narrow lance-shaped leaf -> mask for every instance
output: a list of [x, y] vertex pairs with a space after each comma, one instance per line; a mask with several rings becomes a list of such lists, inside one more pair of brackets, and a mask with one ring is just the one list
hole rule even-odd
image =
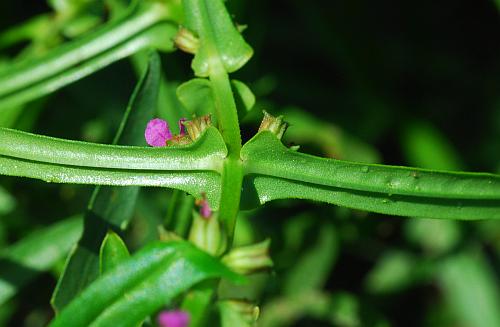
[[[0, 156], [21, 159], [26, 161], [68, 166], [88, 167], [130, 171], [139, 170], [155, 171], [168, 170], [176, 171], [181, 170], [219, 170], [220, 162], [226, 154], [224, 143], [216, 129], [212, 128], [207, 129], [206, 134], [190, 146], [176, 146], [149, 148], [144, 146], [127, 146], [109, 145], [61, 139], [33, 134], [5, 128], [0, 128], [0, 137], [2, 141], [0, 145]], [[144, 138], [144, 130], [146, 123], [138, 125], [140, 141], [140, 145], [145, 145]]]
[[165, 243], [159, 242], [150, 244], [117, 267], [106, 273], [94, 282], [63, 310], [50, 326], [117, 326], [133, 326], [171, 302], [174, 298], [195, 284], [205, 279], [221, 277], [230, 279], [234, 282], [240, 282], [243, 278], [230, 271], [217, 260], [186, 242], [182, 241]]
[[133, 54], [147, 47], [152, 47], [168, 51], [174, 50], [173, 43], [164, 41], [172, 38], [176, 32], [175, 24], [168, 20], [179, 18], [171, 15], [176, 11], [170, 7], [178, 5], [171, 3], [167, 5], [156, 2], [144, 2], [128, 15], [112, 22], [100, 29], [72, 42], [63, 45], [51, 51], [45, 56], [31, 60], [21, 61], [0, 72], [0, 110], [22, 104], [47, 94], [94, 72], [118, 60]]
[[15, 294], [20, 289], [41, 273], [51, 268], [68, 253], [80, 236], [83, 228], [82, 217], [76, 216], [61, 221], [55, 224], [36, 231], [32, 234], [14, 244], [4, 249], [0, 255], [0, 306]]
[[243, 147], [242, 152], [246, 173], [251, 175], [245, 181], [247, 199], [254, 195], [261, 203], [275, 199], [290, 198], [298, 198], [322, 201], [363, 210], [396, 215], [435, 218], [460, 219], [477, 219], [500, 218], [500, 176], [486, 173], [466, 173], [437, 171], [405, 167], [365, 164], [316, 157], [296, 152], [285, 147], [272, 133], [265, 131], [259, 133]]
[[[59, 280], [51, 302], [56, 311], [60, 311], [65, 306], [99, 275], [99, 253], [101, 244], [109, 228], [119, 229], [125, 227], [132, 215], [139, 190], [139, 187], [97, 187], [94, 191], [84, 218], [84, 232], [77, 246], [69, 258], [63, 273]], [[158, 54], [153, 53], [150, 58], [149, 68], [139, 82], [132, 96], [119, 128], [114, 143], [131, 144], [144, 144], [142, 128], [155, 111], [157, 101], [160, 65]]]

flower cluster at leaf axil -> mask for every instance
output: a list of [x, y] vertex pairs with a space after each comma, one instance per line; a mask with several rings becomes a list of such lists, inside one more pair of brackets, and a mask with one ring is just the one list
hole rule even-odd
[[184, 118], [179, 119], [178, 124], [179, 130], [179, 134], [175, 135], [172, 132], [167, 121], [157, 118], [150, 120], [147, 125], [145, 131], [145, 139], [148, 144], [153, 147], [162, 147], [172, 145], [186, 145], [191, 143], [200, 137], [207, 128], [211, 126], [211, 116], [209, 115], [193, 118], [191, 121]]

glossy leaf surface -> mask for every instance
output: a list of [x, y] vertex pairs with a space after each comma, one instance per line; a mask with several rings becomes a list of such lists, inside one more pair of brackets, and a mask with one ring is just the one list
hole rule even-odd
[[219, 277], [227, 278], [235, 282], [242, 281], [241, 277], [230, 271], [216, 259], [186, 242], [181, 241], [164, 243], [158, 242], [148, 245], [118, 267], [103, 275], [93, 283], [79, 296], [65, 308], [57, 318], [51, 323], [51, 327], [62, 326], [133, 326], [140, 322], [147, 316], [155, 312], [171, 302], [178, 295], [202, 280]]
[[201, 42], [200, 47], [196, 53], [192, 65], [195, 75], [201, 77], [207, 77], [210, 73], [210, 58], [215, 56], [221, 58], [224, 69], [228, 72], [233, 72], [239, 69], [249, 60], [253, 53], [252, 49], [245, 41], [235, 26], [230, 17], [221, 0], [183, 0], [183, 5], [185, 13], [185, 25], [200, 36]]
[[247, 174], [254, 174], [246, 179], [245, 185], [250, 193], [255, 192], [261, 203], [280, 198], [301, 198], [327, 202], [352, 208], [388, 214], [431, 218], [470, 219], [500, 218], [500, 176], [486, 173], [464, 173], [437, 171], [403, 167], [356, 163], [315, 157], [287, 149], [271, 132], [261, 132], [246, 144], [242, 150], [242, 156]]

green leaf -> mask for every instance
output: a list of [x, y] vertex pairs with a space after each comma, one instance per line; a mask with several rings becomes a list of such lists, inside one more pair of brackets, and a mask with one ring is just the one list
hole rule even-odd
[[[198, 116], [215, 113], [215, 109], [214, 98], [212, 92], [211, 84], [209, 80], [200, 78], [196, 78], [180, 85], [177, 89], [177, 96], [182, 104], [190, 113]], [[242, 119], [253, 107], [255, 103], [255, 97], [247, 85], [242, 82], [235, 80], [231, 80], [231, 86], [235, 99], [239, 119]]]
[[83, 226], [81, 216], [76, 216], [71, 218], [65, 219], [55, 224], [37, 231], [5, 249], [0, 253], [0, 306], [15, 294], [21, 288], [41, 273], [50, 269], [69, 252], [71, 248], [77, 241], [82, 232]]
[[331, 295], [316, 291], [311, 291], [309, 292], [303, 293], [298, 296], [280, 297], [276, 298], [269, 302], [263, 307], [261, 316], [258, 318], [259, 326], [268, 327], [293, 326], [300, 318], [309, 316], [318, 319], [326, 320], [329, 314], [331, 314]]
[[250, 206], [258, 201], [262, 203], [275, 199], [291, 198], [308, 199], [330, 203], [357, 209], [395, 215], [429, 218], [464, 219], [477, 219], [500, 218], [500, 176], [486, 173], [466, 173], [438, 171], [406, 167], [366, 164], [321, 158], [296, 152], [285, 147], [272, 133], [265, 131], [259, 133], [243, 147], [241, 155], [247, 176], [244, 182], [246, 207]]
[[369, 273], [365, 281], [366, 287], [369, 292], [380, 294], [401, 291], [413, 283], [416, 279], [419, 272], [419, 265], [421, 265], [415, 257], [409, 253], [401, 251], [390, 251], [382, 256], [377, 262], [374, 268]]
[[443, 254], [453, 249], [461, 240], [461, 229], [457, 222], [444, 220], [426, 219], [412, 219], [407, 221], [404, 227], [404, 230], [407, 240], [422, 247], [427, 252], [430, 254], [437, 255]]
[[47, 14], [41, 14], [25, 21], [8, 29], [3, 31], [0, 35], [0, 49], [7, 48], [24, 41], [33, 40], [40, 37], [40, 31], [43, 31], [52, 23], [51, 16]]
[[3, 215], [7, 214], [13, 210], [16, 205], [16, 199], [4, 188], [0, 186], [0, 216]]
[[[57, 167], [94, 168], [103, 168], [95, 171], [112, 171], [135, 172], [148, 171], [153, 172], [158, 171], [219, 170], [220, 162], [227, 154], [224, 143], [218, 131], [214, 127], [206, 129], [205, 135], [189, 146], [150, 147], [140, 146], [127, 146], [109, 145], [67, 140], [33, 134], [4, 128], [0, 128], [0, 137], [3, 141], [0, 145], [0, 157], [20, 159], [19, 162], [42, 163], [53, 167], [57, 171]], [[142, 124], [138, 123], [135, 129], [138, 138], [136, 144], [141, 145], [145, 144], [143, 132], [147, 121]], [[13, 171], [12, 175], [18, 175]]]
[[455, 315], [457, 324], [464, 326], [485, 327], [496, 326], [500, 326], [500, 290], [498, 287], [498, 279], [480, 252], [469, 252], [451, 257], [443, 261], [438, 273], [439, 282], [443, 290], [445, 299]]
[[226, 300], [217, 302], [217, 306], [219, 310], [221, 322], [220, 325], [223, 327], [252, 327], [256, 326], [257, 319], [259, 315], [259, 309], [257, 306], [242, 301], [230, 300]]
[[406, 127], [402, 136], [402, 148], [409, 163], [418, 167], [431, 169], [450, 170], [458, 170], [462, 169], [464, 165], [459, 156], [456, 152], [451, 143], [440, 132], [440, 131], [428, 123], [415, 121]]
[[[77, 246], [67, 261], [63, 274], [59, 280], [51, 301], [56, 313], [64, 307], [94, 280], [99, 276], [99, 257], [100, 247], [108, 229], [113, 228], [117, 230], [122, 229], [126, 226], [133, 213], [139, 189], [138, 187], [97, 187], [94, 191], [84, 218], [84, 232]], [[143, 129], [147, 122], [153, 114], [156, 108], [158, 93], [158, 87], [160, 79], [160, 59], [156, 53], [152, 53], [149, 63], [149, 67], [135, 89], [116, 135], [114, 143], [129, 144], [142, 144], [143, 140]]]
[[286, 122], [290, 125], [284, 136], [285, 144], [293, 143], [302, 145], [311, 144], [321, 149], [322, 153], [328, 157], [338, 159], [368, 163], [380, 163], [380, 154], [374, 148], [350, 135], [339, 127], [331, 123], [317, 117], [312, 114], [297, 108], [287, 108], [281, 113], [285, 118]]
[[244, 118], [249, 111], [254, 107], [256, 99], [254, 95], [248, 86], [244, 83], [240, 81], [236, 80], [231, 80], [231, 84], [235, 99], [237, 111], [238, 111], [238, 116], [240, 120]]
[[244, 40], [232, 21], [222, 1], [220, 0], [182, 0], [184, 10], [185, 20], [185, 26], [199, 35], [201, 41], [200, 47], [196, 53], [192, 63], [192, 67], [196, 76], [203, 77], [208, 77], [212, 68], [210, 62], [213, 57], [219, 57], [224, 67], [227, 72], [234, 72], [243, 66], [251, 57], [253, 53], [252, 49]]
[[173, 43], [164, 41], [172, 39], [176, 32], [176, 26], [169, 21], [171, 9], [157, 2], [144, 2], [128, 15], [107, 25], [100, 29], [72, 42], [63, 45], [49, 52], [46, 56], [13, 64], [0, 72], [0, 110], [5, 109], [22, 104], [48, 94], [60, 88], [94, 72], [116, 61], [146, 48], [153, 47], [167, 51], [173, 51]]
[[182, 84], [178, 87], [176, 92], [179, 100], [182, 104], [191, 114], [195, 114], [199, 116], [214, 113], [215, 106], [213, 100], [211, 85], [208, 79], [199, 78], [195, 78], [188, 81]]
[[241, 277], [231, 272], [214, 258], [186, 242], [181, 241], [164, 243], [156, 242], [147, 246], [117, 267], [106, 273], [93, 283], [63, 310], [60, 314], [50, 325], [51, 327], [64, 326], [133, 326], [139, 323], [146, 317], [162, 308], [183, 292], [202, 280], [219, 277], [227, 278], [233, 281], [242, 281]]
[[126, 246], [122, 239], [114, 232], [110, 230], [106, 235], [101, 246], [99, 255], [100, 261], [100, 274], [104, 273], [111, 270], [127, 259], [130, 255]]
[[322, 289], [328, 278], [338, 253], [338, 244], [336, 232], [334, 226], [330, 224], [323, 224], [318, 236], [317, 240], [313, 246], [296, 259], [294, 267], [288, 271], [285, 281], [284, 292], [289, 295], [296, 295], [308, 292], [314, 290], [318, 290]]

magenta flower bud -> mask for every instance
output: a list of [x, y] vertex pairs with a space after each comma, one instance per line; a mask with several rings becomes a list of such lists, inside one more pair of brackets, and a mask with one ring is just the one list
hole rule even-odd
[[164, 327], [187, 327], [189, 323], [190, 318], [188, 313], [180, 310], [167, 310], [159, 313], [157, 320], [159, 326]]
[[200, 215], [205, 218], [210, 218], [211, 214], [212, 216], [212, 211], [209, 206], [208, 201], [205, 199], [204, 198], [201, 202], [200, 207]]
[[183, 123], [184, 122], [188, 119], [185, 118], [181, 118], [178, 122], [179, 128], [179, 136], [183, 136], [186, 135], [186, 128]]
[[166, 145], [166, 141], [172, 139], [172, 134], [170, 130], [167, 122], [158, 118], [156, 118], [149, 121], [146, 128], [145, 133], [145, 138], [147, 142], [150, 146], [157, 147], [162, 147]]

